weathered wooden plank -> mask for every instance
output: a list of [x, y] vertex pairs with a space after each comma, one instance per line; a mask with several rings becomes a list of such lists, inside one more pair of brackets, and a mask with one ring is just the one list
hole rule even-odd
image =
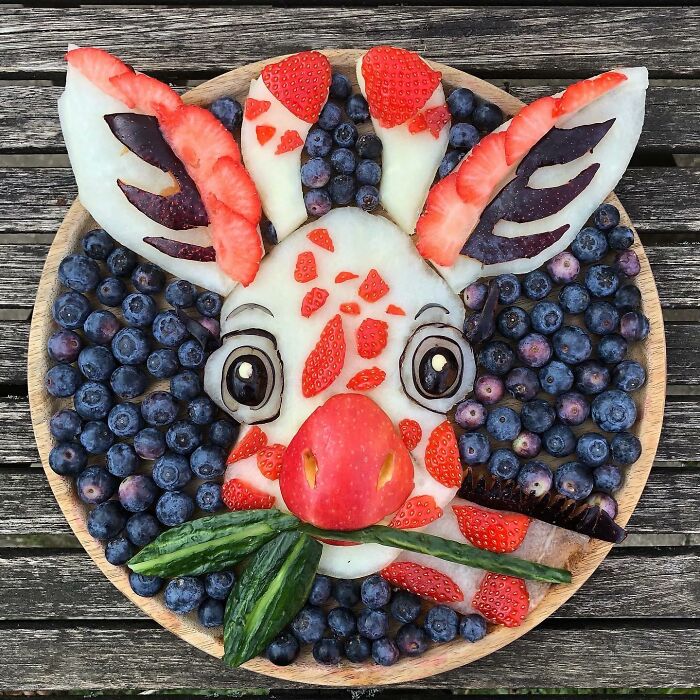
[[[63, 87], [47, 85], [18, 85], [5, 83], [0, 85], [0, 130], [3, 134], [0, 152], [30, 152], [45, 150], [54, 152], [65, 149], [59, 126], [56, 104]], [[694, 153], [700, 151], [700, 81], [656, 81], [652, 80], [647, 95], [647, 107], [644, 127], [639, 143], [639, 149], [670, 150], [681, 153]], [[559, 78], [548, 80], [527, 80], [498, 77], [491, 80], [494, 84], [510, 92], [523, 101], [530, 102], [542, 96], [557, 92], [570, 82]]]
[[[0, 676], [0, 691], [9, 690], [19, 691], [102, 690], [138, 689], [142, 691], [185, 688], [240, 690], [301, 687], [242, 670], [227, 670], [219, 661], [189, 646], [163, 629], [138, 623], [127, 628], [73, 625], [57, 628], [19, 624], [0, 629], [0, 646], [3, 650], [3, 672]], [[689, 662], [689, 652], [700, 644], [700, 631], [679, 621], [664, 626], [646, 627], [617, 623], [610, 627], [600, 623], [582, 628], [546, 622], [523, 638], [486, 658], [451, 672], [409, 684], [413, 688], [452, 688], [553, 687], [622, 687], [694, 687], [700, 680], [700, 666]], [[557, 660], [551, 663], [543, 663], [543, 659]]]
[[[609, 556], [574, 598], [555, 613], [554, 617], [579, 619], [592, 618], [700, 618], [700, 557], [695, 550], [676, 550], [655, 552], [619, 549]], [[25, 551], [4, 557], [0, 553], [0, 620], [24, 620], [147, 619], [145, 615], [128, 601], [100, 572], [84, 551], [65, 552]], [[77, 580], [81, 582], [80, 588], [74, 585]]]
[[26, 383], [27, 375], [26, 363], [27, 359], [27, 349], [29, 333], [29, 322], [15, 321], [4, 321], [0, 333], [0, 385], [18, 385]]
[[[14, 8], [4, 11], [4, 30], [0, 37], [0, 72], [64, 72], [62, 57], [67, 44], [96, 45], [116, 51], [124, 60], [143, 70], [177, 73], [189, 66], [201, 72], [216, 72], [271, 56], [317, 47], [359, 47], [389, 43], [420, 51], [428, 57], [479, 73], [502, 74], [511, 70], [523, 74], [551, 73], [585, 75], [616, 65], [636, 65], [642, 59], [653, 72], [669, 77], [697, 74], [699, 62], [696, 38], [700, 32], [700, 13], [690, 7], [620, 8], [556, 7], [335, 7], [332, 13], [321, 7], [235, 7], [188, 8], [184, 7], [113, 7], [101, 5], [62, 9], [59, 14], [50, 8]], [[39, 31], [50, 25], [51, 33]], [[261, 50], [261, 35], [266, 39]]]

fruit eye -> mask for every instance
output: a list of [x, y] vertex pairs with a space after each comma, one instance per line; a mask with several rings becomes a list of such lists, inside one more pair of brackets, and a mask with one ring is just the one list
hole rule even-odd
[[461, 362], [451, 349], [445, 346], [434, 347], [425, 353], [415, 369], [415, 375], [417, 379], [417, 388], [428, 398], [439, 398], [449, 395], [451, 391], [455, 389], [460, 375]]
[[235, 357], [228, 367], [226, 382], [228, 390], [233, 399], [240, 404], [253, 408], [263, 403], [267, 394], [269, 381], [268, 362], [269, 358], [260, 356], [252, 352], [249, 354], [245, 354]]

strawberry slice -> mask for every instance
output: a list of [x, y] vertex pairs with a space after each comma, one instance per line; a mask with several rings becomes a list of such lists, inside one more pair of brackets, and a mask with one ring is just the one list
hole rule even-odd
[[386, 379], [386, 373], [377, 366], [358, 371], [347, 383], [346, 386], [350, 391], [368, 391], [380, 385]]
[[399, 529], [412, 529], [422, 527], [442, 517], [443, 511], [436, 503], [434, 497], [427, 495], [420, 495], [408, 499], [392, 520], [388, 526]]
[[66, 61], [92, 83], [105, 93], [122, 101], [121, 91], [111, 82], [112, 78], [125, 73], [133, 73], [133, 70], [117, 58], [104, 50], [92, 47], [81, 47], [72, 49], [65, 54]]
[[399, 306], [393, 304], [389, 304], [386, 309], [386, 313], [390, 315], [406, 316], [406, 312]]
[[277, 480], [281, 470], [285, 446], [280, 444], [273, 444], [266, 447], [262, 447], [256, 454], [256, 459], [258, 468], [264, 477], [270, 480]]
[[455, 434], [450, 421], [444, 421], [433, 430], [429, 437], [425, 455], [425, 467], [429, 474], [437, 481], [445, 487], [451, 488], [460, 486], [463, 474]]
[[425, 112], [426, 125], [432, 135], [436, 139], [438, 139], [443, 128], [451, 122], [450, 114], [446, 104], [440, 106], [428, 109]]
[[267, 445], [268, 440], [266, 435], [259, 426], [253, 426], [234, 447], [229, 454], [226, 462], [228, 466], [233, 463], [252, 456]]
[[356, 337], [357, 349], [359, 356], [365, 359], [372, 359], [378, 356], [383, 351], [387, 344], [388, 340], [388, 324], [384, 321], [368, 318], [362, 321], [356, 332]]
[[472, 601], [472, 606], [484, 616], [490, 622], [508, 627], [516, 627], [523, 623], [529, 609], [529, 596], [524, 580], [516, 577], [492, 573], [487, 573], [480, 585]]
[[264, 493], [242, 480], [234, 478], [226, 482], [222, 488], [222, 497], [225, 505], [231, 510], [237, 511], [242, 510], [267, 509], [272, 508], [275, 502], [275, 497]]
[[217, 198], [231, 209], [255, 225], [259, 223], [262, 214], [261, 201], [254, 183], [244, 166], [230, 156], [224, 156], [216, 161], [213, 167], [211, 175], [207, 180], [206, 186]]
[[491, 198], [495, 188], [505, 177], [510, 170], [505, 155], [505, 131], [489, 133], [481, 140], [461, 162], [457, 171], [457, 192], [464, 201], [483, 208]]
[[348, 302], [339, 304], [339, 310], [343, 313], [351, 315], [359, 315], [361, 311], [359, 304], [356, 302]]
[[509, 553], [515, 551], [522, 543], [526, 535], [531, 521], [529, 517], [515, 513], [507, 513], [488, 510], [472, 505], [452, 506], [461, 532], [475, 547], [499, 553]]
[[129, 107], [149, 115], [160, 116], [167, 112], [177, 110], [182, 104], [180, 96], [166, 84], [156, 79], [142, 73], [125, 72], [110, 78], [110, 82], [115, 86], [121, 96], [121, 100]]
[[341, 271], [336, 275], [335, 280], [336, 285], [350, 280], [359, 278], [358, 275], [348, 271]]
[[295, 267], [294, 278], [298, 283], [305, 283], [316, 279], [317, 275], [317, 270], [315, 257], [313, 253], [309, 251], [305, 251], [298, 255]]
[[[322, 248], [330, 252], [334, 252], [334, 245], [327, 228], [315, 228], [307, 234], [307, 238], [312, 242]], [[338, 281], [336, 277], [336, 282]]]
[[294, 115], [309, 123], [315, 123], [328, 97], [331, 79], [331, 67], [327, 57], [316, 51], [305, 51], [288, 57], [277, 63], [266, 65], [261, 74], [263, 82], [274, 96]]
[[408, 122], [408, 127], [409, 133], [413, 134], [420, 133], [427, 130], [428, 126], [426, 118], [425, 113], [419, 113]]
[[244, 116], [247, 120], [252, 121], [267, 111], [271, 105], [270, 101], [266, 100], [259, 100], [249, 97], [245, 100], [244, 112]]
[[329, 295], [328, 291], [322, 288], [314, 287], [306, 293], [302, 301], [301, 308], [301, 315], [306, 318], [310, 317], [314, 313], [324, 305]]
[[313, 397], [331, 385], [340, 373], [344, 364], [346, 347], [341, 316], [337, 314], [329, 320], [321, 332], [319, 340], [306, 359], [302, 374], [302, 395], [307, 398]]
[[276, 149], [275, 154], [278, 155], [293, 151], [304, 146], [304, 141], [296, 130], [288, 130], [284, 132]]
[[372, 303], [377, 301], [390, 291], [389, 287], [375, 268], [371, 268], [358, 290], [358, 295], [367, 302]]
[[412, 419], [402, 419], [398, 425], [399, 431], [406, 448], [410, 451], [414, 450], [418, 445], [422, 438], [422, 429], [419, 423]]
[[558, 98], [548, 96], [539, 99], [525, 106], [512, 120], [506, 131], [505, 144], [505, 153], [507, 165], [511, 165], [520, 160], [554, 125], [557, 119], [556, 110], [558, 103]]
[[377, 46], [366, 52], [362, 59], [361, 70], [365, 85], [365, 93], [371, 114], [384, 128], [391, 128], [404, 123], [419, 112], [430, 98], [440, 83], [441, 73], [431, 69], [425, 61], [415, 53], [399, 48], [387, 46]]
[[612, 71], [569, 85], [559, 99], [556, 111], [556, 116], [568, 114], [576, 111], [627, 80], [627, 76], [621, 72]]
[[464, 601], [464, 596], [462, 590], [450, 577], [435, 569], [407, 561], [393, 563], [381, 570], [380, 575], [393, 585], [410, 591], [421, 597], [440, 603]]
[[276, 131], [275, 127], [268, 125], [257, 125], [256, 128], [256, 136], [259, 144], [262, 146], [269, 142], [273, 137], [275, 135]]

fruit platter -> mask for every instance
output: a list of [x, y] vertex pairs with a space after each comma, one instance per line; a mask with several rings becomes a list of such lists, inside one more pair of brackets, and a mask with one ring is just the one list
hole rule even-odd
[[30, 335], [29, 384], [32, 421], [46, 477], [67, 520], [96, 565], [119, 590], [162, 626], [226, 664], [293, 681], [347, 687], [406, 682], [450, 670], [493, 653], [535, 627], [573, 595], [625, 533], [650, 471], [660, 434], [665, 392], [665, 344], [659, 301], [646, 254], [614, 188], [626, 169], [642, 129], [647, 79], [645, 68], [613, 68], [527, 105], [485, 81], [400, 48], [379, 45], [368, 50], [305, 51], [244, 66], [208, 81], [183, 95], [99, 48], [68, 47], [66, 86], [57, 108], [79, 195], [56, 234], [41, 277]]

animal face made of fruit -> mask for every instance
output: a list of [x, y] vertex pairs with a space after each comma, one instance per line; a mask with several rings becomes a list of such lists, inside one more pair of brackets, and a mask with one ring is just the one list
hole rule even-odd
[[[450, 120], [439, 73], [415, 53], [379, 46], [364, 53], [357, 62], [357, 80], [368, 103], [372, 124], [383, 145], [380, 193], [385, 217], [350, 207], [337, 208], [308, 224], [300, 173], [303, 146], [328, 97], [332, 68], [323, 53], [303, 52], [268, 65], [250, 85], [239, 142], [205, 109], [185, 103], [168, 87], [97, 49], [70, 49], [65, 93], [60, 100], [61, 123], [82, 202], [99, 224], [124, 245], [176, 275], [227, 296], [221, 315], [222, 346], [208, 358], [204, 387], [211, 398], [245, 427], [228, 460], [223, 499], [231, 509], [279, 508], [318, 528], [344, 532], [382, 523], [401, 529], [421, 528], [442, 537], [552, 565], [562, 565], [585, 538], [524, 515], [499, 513], [510, 500], [496, 496], [475, 506], [484, 484], [464, 476], [448, 412], [470, 393], [475, 375], [474, 353], [462, 332], [466, 310], [458, 293], [480, 276], [531, 271], [568, 246], [594, 209], [616, 185], [630, 159], [642, 127], [647, 76], [645, 68], [620, 69], [574, 84], [556, 96], [539, 99], [480, 141], [447, 177], [432, 185], [447, 146]], [[480, 610], [489, 620], [515, 626], [543, 594], [545, 586], [506, 577], [377, 544], [349, 545], [337, 540], [324, 543], [319, 571], [349, 579], [380, 571], [392, 582], [466, 611]], [[585, 535], [618, 537], [613, 521], [595, 507], [573, 523]], [[274, 226], [279, 242], [265, 257], [258, 227], [263, 211]], [[500, 594], [507, 595], [513, 608], [488, 612]], [[547, 507], [541, 503], [537, 515], [546, 521]], [[456, 497], [461, 484], [470, 502]]]

